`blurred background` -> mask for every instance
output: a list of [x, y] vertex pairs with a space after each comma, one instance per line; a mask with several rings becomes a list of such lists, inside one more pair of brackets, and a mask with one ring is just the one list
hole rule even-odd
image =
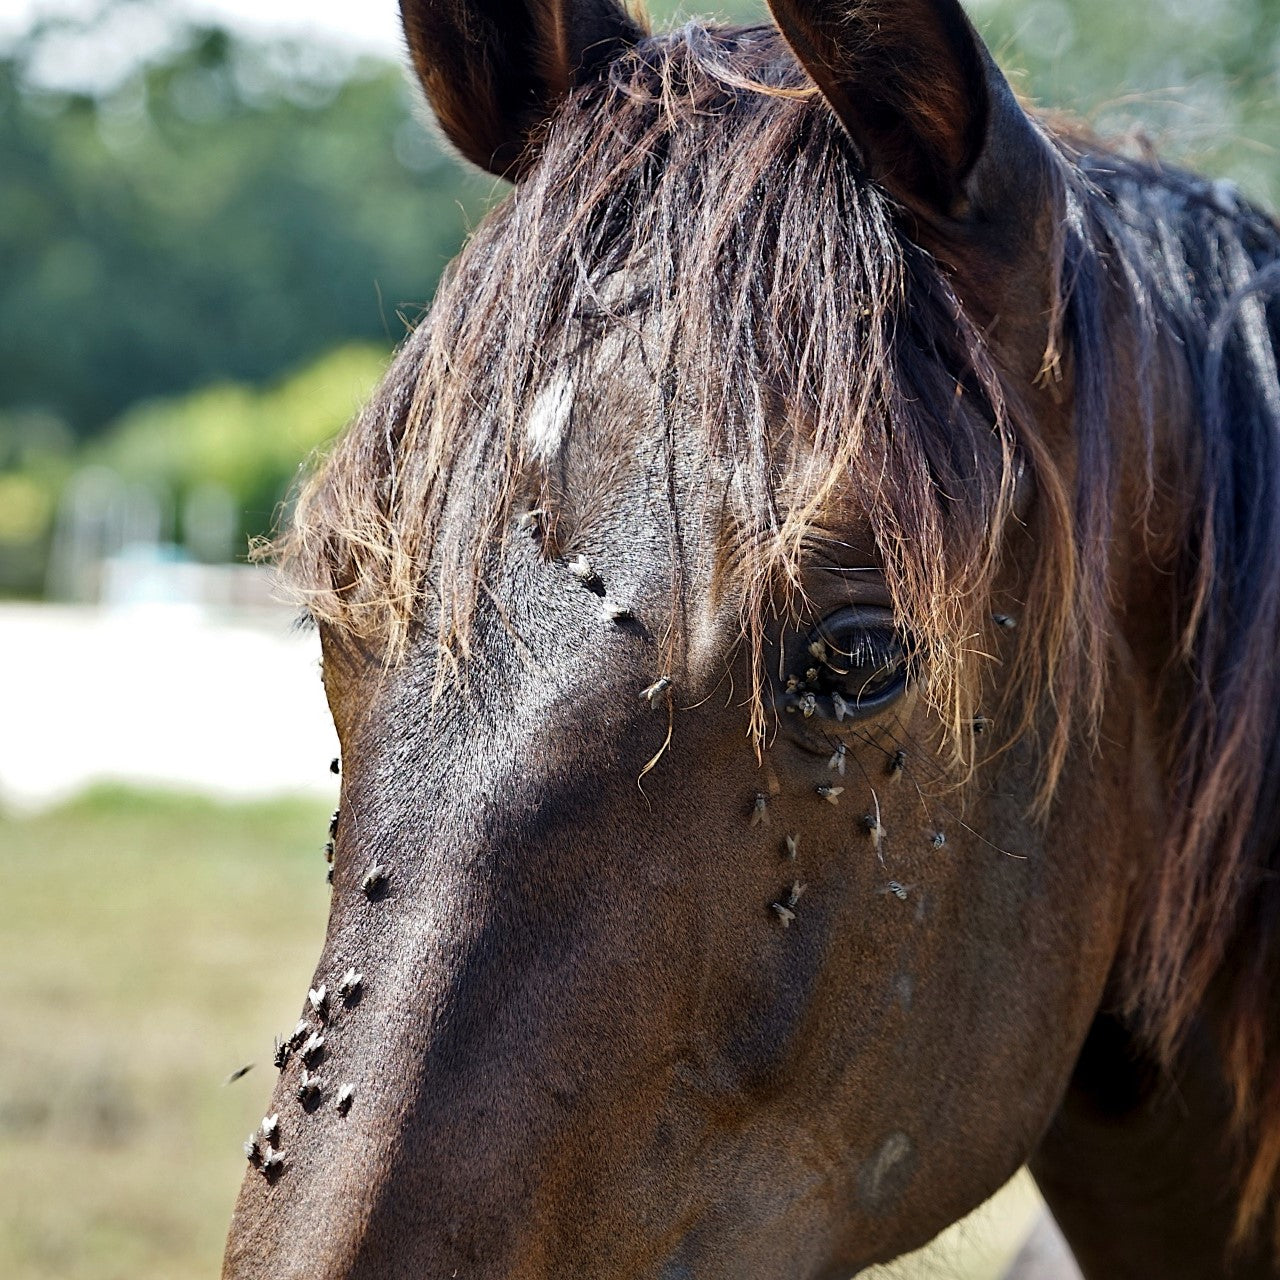
[[[242, 1164], [239, 1141], [256, 1123], [271, 1083], [270, 1036], [293, 1025], [321, 939], [327, 901], [321, 846], [337, 783], [326, 766], [336, 751], [316, 671], [316, 643], [277, 599], [268, 569], [247, 564], [249, 541], [270, 533], [301, 463], [350, 419], [498, 185], [462, 169], [433, 138], [402, 69], [395, 0], [0, 0], [0, 864], [0, 1276], [145, 1279], [213, 1276]], [[1105, 133], [1148, 138], [1173, 158], [1235, 181], [1260, 201], [1280, 198], [1280, 0], [973, 0], [971, 11], [1020, 89], [1036, 102], [1076, 111]], [[994, 1277], [1035, 1205], [1030, 1187], [1017, 1183], [995, 1208], [898, 1273]], [[763, 5], [721, 0], [710, 11], [758, 19]], [[675, 6], [653, 2], [654, 22], [667, 22]]]

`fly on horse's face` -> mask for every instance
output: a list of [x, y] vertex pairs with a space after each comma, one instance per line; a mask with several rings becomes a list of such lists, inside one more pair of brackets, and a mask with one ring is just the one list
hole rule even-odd
[[[466, 156], [518, 185], [473, 240], [379, 395], [302, 498], [290, 554], [322, 629], [326, 688], [342, 746], [342, 804], [333, 826], [333, 914], [302, 1024], [280, 1051], [267, 1161], [260, 1141], [235, 1214], [225, 1276], [833, 1280], [917, 1246], [993, 1193], [1037, 1148], [1071, 1081], [1095, 1111], [1059, 1113], [1078, 1145], [1040, 1167], [1067, 1220], [1084, 1181], [1126, 1168], [1089, 1124], [1134, 1077], [1128, 1039], [1110, 1060], [1101, 1018], [1166, 818], [1169, 709], [1156, 690], [1175, 648], [1173, 577], [1128, 547], [1136, 512], [1153, 546], [1180, 527], [1139, 482], [1179, 446], [1181, 383], [1098, 414], [1099, 390], [1061, 372], [1095, 352], [1111, 280], [1082, 228], [1100, 213], [1057, 144], [1026, 116], [953, 0], [858, 5], [775, 0], [773, 27], [648, 38], [609, 0], [569, 5], [402, 0], [410, 48], [440, 124]], [[1230, 1232], [1229, 1210], [1211, 1209], [1190, 1245], [1151, 1225], [1092, 1255], [1087, 1213], [1072, 1238], [1100, 1275], [1209, 1276]], [[1221, 1079], [1187, 1072], [1182, 1097], [1221, 1110]], [[1109, 353], [1120, 381], [1143, 358], [1132, 332]], [[1215, 1156], [1184, 1194], [1216, 1205], [1203, 1180], [1229, 1176]], [[1155, 449], [1142, 431], [1158, 417], [1175, 434]], [[1124, 1207], [1140, 1182], [1119, 1179], [1107, 1203]]]

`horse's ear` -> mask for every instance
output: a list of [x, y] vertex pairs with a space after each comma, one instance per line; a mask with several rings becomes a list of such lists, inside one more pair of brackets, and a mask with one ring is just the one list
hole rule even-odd
[[931, 221], [957, 222], [999, 220], [1006, 207], [1041, 171], [1047, 149], [957, 0], [768, 0], [781, 31], [855, 143], [872, 178], [911, 211]]
[[500, 177], [518, 178], [531, 161], [531, 138], [573, 86], [644, 34], [615, 0], [400, 0], [401, 15], [411, 56], [426, 95], [445, 134], [467, 159]]

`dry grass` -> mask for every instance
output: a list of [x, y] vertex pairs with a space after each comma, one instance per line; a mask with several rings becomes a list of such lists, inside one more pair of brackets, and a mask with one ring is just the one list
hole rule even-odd
[[[240, 1141], [256, 1124], [271, 1078], [270, 1035], [293, 1025], [318, 948], [328, 902], [321, 855], [327, 811], [311, 802], [224, 808], [204, 801], [100, 792], [58, 812], [26, 820], [0, 818], [0, 1184], [0, 1274], [13, 1280], [179, 1279], [217, 1275], [224, 1230], [243, 1166]], [[230, 1071], [253, 1060], [258, 1066], [241, 1081], [223, 1085]]]
[[927, 1248], [900, 1259], [891, 1266], [872, 1268], [861, 1280], [1002, 1280], [1030, 1229], [1041, 1206], [1039, 1195], [1029, 1174], [1024, 1171], [982, 1207], [943, 1233]]

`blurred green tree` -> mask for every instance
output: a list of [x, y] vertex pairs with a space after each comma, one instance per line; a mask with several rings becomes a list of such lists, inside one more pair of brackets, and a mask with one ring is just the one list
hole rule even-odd
[[402, 335], [401, 308], [416, 316], [465, 231], [468, 204], [478, 207], [491, 184], [466, 177], [414, 115], [410, 88], [399, 69], [294, 44], [254, 45], [220, 31], [189, 30], [167, 56], [96, 95], [43, 90], [30, 76], [52, 34], [39, 27], [0, 62], [0, 409], [53, 412], [82, 437], [95, 434], [135, 400], [192, 389], [212, 380], [265, 380], [339, 343], [364, 338], [390, 345]]
[[1237, 180], [1249, 195], [1272, 205], [1280, 201], [1280, 117], [1277, 100], [1280, 59], [1280, 0], [1135, 0], [1120, 6], [1109, 0], [970, 0], [972, 14], [1004, 67], [1014, 69], [1016, 85], [1037, 104], [1070, 110], [1091, 122], [1102, 136], [1146, 135], [1169, 160]]
[[[345, 425], [371, 393], [385, 368], [388, 353], [382, 345], [348, 344], [331, 351], [288, 376], [264, 387], [228, 382], [211, 383], [185, 395], [141, 402], [119, 418], [107, 432], [81, 453], [86, 464], [105, 466], [116, 474], [168, 497], [180, 512], [191, 498], [213, 485], [234, 500], [240, 527], [233, 531], [233, 552], [243, 555], [247, 538], [270, 532], [278, 505], [307, 458]], [[184, 541], [189, 531], [179, 527], [175, 532]]]

